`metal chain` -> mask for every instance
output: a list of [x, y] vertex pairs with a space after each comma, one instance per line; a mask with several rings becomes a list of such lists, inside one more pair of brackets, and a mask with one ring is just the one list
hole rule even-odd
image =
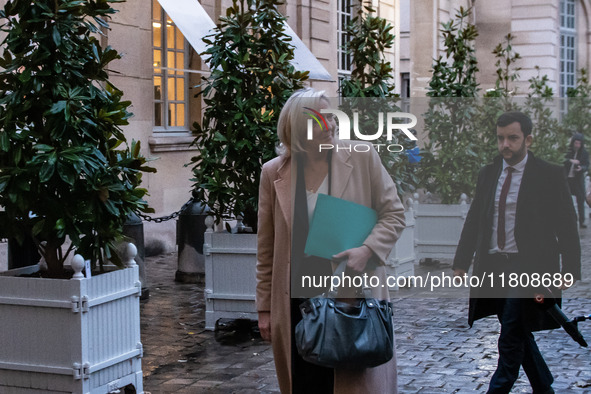
[[144, 220], [150, 222], [160, 223], [173, 219], [177, 218], [184, 209], [194, 202], [194, 198], [191, 198], [177, 211], [167, 216], [153, 218], [138, 211], [136, 211], [136, 214]]

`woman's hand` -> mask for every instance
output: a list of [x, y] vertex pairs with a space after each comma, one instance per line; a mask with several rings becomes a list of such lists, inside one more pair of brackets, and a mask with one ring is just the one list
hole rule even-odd
[[357, 272], [362, 272], [365, 270], [367, 263], [371, 257], [373, 253], [369, 247], [363, 245], [359, 247], [346, 250], [333, 256], [333, 259], [338, 261], [339, 260], [348, 259], [347, 267]]
[[271, 333], [270, 316], [270, 312], [258, 312], [258, 324], [261, 336], [265, 341], [271, 341]]

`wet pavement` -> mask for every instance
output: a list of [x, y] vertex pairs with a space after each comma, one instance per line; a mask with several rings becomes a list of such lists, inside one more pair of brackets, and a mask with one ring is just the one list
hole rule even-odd
[[[226, 326], [216, 333], [204, 330], [204, 283], [182, 284], [174, 282], [178, 256], [175, 253], [146, 259], [150, 299], [141, 305], [144, 387], [145, 393], [279, 393], [270, 346], [259, 338], [253, 326], [245, 321], [242, 327]], [[425, 298], [418, 289], [402, 289], [393, 293], [400, 393], [484, 393], [496, 365], [497, 356], [496, 343], [500, 326], [494, 318], [478, 321], [471, 330], [467, 324], [467, 298]], [[591, 349], [578, 346], [563, 330], [552, 330], [535, 334], [537, 342], [555, 378], [554, 387], [556, 393], [591, 393]], [[583, 280], [565, 293], [562, 308], [569, 317], [591, 314], [591, 229], [583, 229], [581, 235], [583, 254]], [[416, 272], [425, 275], [428, 270], [432, 273], [450, 270], [449, 260], [433, 265], [417, 265]], [[532, 393], [523, 370], [512, 393]], [[591, 320], [579, 323], [580, 332], [591, 342]]]

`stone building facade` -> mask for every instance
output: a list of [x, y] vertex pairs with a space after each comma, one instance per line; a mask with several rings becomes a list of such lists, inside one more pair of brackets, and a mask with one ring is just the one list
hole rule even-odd
[[[588, 67], [591, 60], [591, 26], [589, 19], [591, 0], [497, 0], [492, 2], [471, 0], [370, 0], [380, 15], [392, 23], [397, 38], [395, 46], [387, 55], [394, 67], [397, 91], [403, 96], [420, 97], [425, 95], [434, 58], [444, 52], [439, 31], [441, 23], [449, 20], [459, 6], [473, 7], [473, 21], [481, 32], [475, 44], [480, 67], [479, 80], [483, 89], [493, 87], [495, 79], [495, 61], [491, 51], [509, 31], [515, 36], [514, 49], [522, 55], [519, 65], [522, 69], [516, 85], [520, 92], [527, 91], [527, 79], [537, 74], [535, 66], [539, 66], [542, 74], [548, 75], [551, 87], [562, 96], [567, 87], [575, 85], [578, 68]], [[128, 0], [114, 5], [120, 11], [114, 16], [103, 42], [119, 50], [124, 58], [113, 63], [111, 78], [114, 84], [125, 92], [125, 98], [132, 101], [133, 118], [125, 130], [128, 138], [141, 141], [143, 154], [155, 160], [151, 163], [159, 172], [144, 175], [144, 183], [150, 194], [148, 200], [158, 216], [176, 211], [190, 198], [192, 170], [185, 166], [193, 156], [191, 124], [200, 120], [203, 108], [201, 99], [194, 97], [201, 75], [208, 73], [197, 53], [185, 39], [173, 20], [167, 17], [158, 0]], [[288, 23], [331, 76], [333, 81], [310, 81], [313, 87], [326, 90], [329, 95], [337, 95], [339, 78], [346, 78], [349, 72], [339, 47], [343, 40], [342, 23], [352, 16], [360, 0], [287, 0], [280, 10], [288, 17]], [[174, 223], [169, 223], [166, 231], [163, 225], [147, 226], [147, 238], [167, 238], [167, 249], [174, 248]], [[230, 4], [232, 0], [199, 0], [211, 21], [216, 21]], [[195, 19], [196, 26], [203, 22]]]
[[410, 6], [409, 56], [411, 73], [411, 96], [424, 96], [429, 79], [432, 60], [444, 52], [441, 38], [437, 31], [441, 23], [448, 21], [459, 6], [473, 7], [472, 22], [478, 28], [479, 34], [475, 42], [479, 70], [478, 81], [484, 90], [494, 87], [495, 80], [496, 60], [491, 52], [496, 45], [504, 41], [504, 37], [510, 32], [514, 37], [513, 49], [522, 56], [516, 66], [521, 67], [518, 80], [514, 83], [518, 94], [525, 94], [528, 89], [528, 79], [539, 74], [548, 76], [550, 86], [558, 96], [564, 96], [567, 88], [576, 85], [577, 71], [583, 68], [589, 69], [591, 58], [591, 29], [590, 22], [591, 2], [587, 0], [507, 0], [487, 1], [465, 0], [421, 0], [407, 2]]

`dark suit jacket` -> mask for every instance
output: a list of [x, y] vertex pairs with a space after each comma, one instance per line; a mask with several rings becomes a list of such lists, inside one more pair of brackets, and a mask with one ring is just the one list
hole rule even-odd
[[[550, 164], [529, 153], [518, 196], [515, 228], [514, 232], [520, 258], [519, 265], [522, 272], [530, 273], [571, 273], [575, 279], [580, 279], [580, 245], [575, 212], [563, 167]], [[502, 156], [497, 156], [493, 163], [482, 168], [479, 174], [475, 195], [465, 222], [453, 264], [454, 269], [463, 269], [467, 271], [474, 260], [473, 275], [481, 276], [485, 272], [491, 272], [491, 267], [486, 266], [487, 257], [492, 234], [494, 210], [494, 200], [497, 184], [502, 168]], [[476, 320], [496, 313], [495, 301], [478, 297], [478, 289], [471, 288], [469, 318], [470, 326]], [[558, 327], [539, 307], [533, 304], [533, 293], [531, 327], [532, 331]]]

